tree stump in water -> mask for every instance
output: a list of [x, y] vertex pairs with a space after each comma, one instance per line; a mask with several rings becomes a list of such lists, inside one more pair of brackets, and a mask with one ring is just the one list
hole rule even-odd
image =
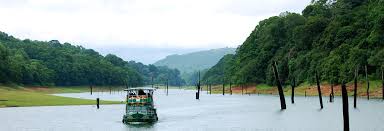
[[280, 98], [281, 109], [283, 110], [286, 109], [286, 105], [283, 91], [282, 87], [278, 73], [277, 67], [276, 66], [276, 62], [275, 62], [272, 64], [273, 68], [274, 74], [276, 81], [277, 87], [278, 85], [278, 90]]
[[90, 93], [92, 96], [93, 92], [93, 88], [91, 84], [90, 86]]
[[296, 87], [295, 83], [295, 79], [294, 77], [291, 85], [292, 90], [291, 93], [291, 103], [294, 104], [294, 95], [295, 85]]
[[382, 98], [384, 101], [384, 71], [383, 67], [381, 67], [381, 71], [382, 85]]
[[209, 94], [213, 93], [212, 92], [212, 88], [210, 83], [209, 87], [209, 91], [210, 89]]
[[358, 73], [358, 69], [357, 67], [355, 71], [354, 84], [354, 108], [357, 108], [357, 83]]
[[167, 78], [166, 87], [166, 94], [168, 97], [168, 92], [169, 86], [168, 88], [169, 80]]
[[331, 83], [331, 87], [330, 100], [331, 103], [334, 102], [334, 90], [333, 86], [334, 86], [332, 82]]
[[304, 93], [305, 97], [307, 97], [306, 88]]
[[98, 97], [96, 100], [97, 109], [99, 109], [100, 99]]
[[196, 93], [196, 99], [198, 100], [199, 99], [199, 95], [197, 91]]
[[322, 95], [321, 90], [319, 77], [317, 71], [315, 75], [317, 76], [315, 76], [316, 78], [318, 92], [320, 105], [321, 109], [323, 109]]
[[368, 73], [367, 68], [367, 64], [365, 67], [366, 80], [367, 84], [367, 92], [366, 90], [367, 96], [368, 101], [370, 98], [369, 90], [370, 88], [368, 76], [368, 75], [367, 71]]
[[348, 96], [345, 84], [344, 83], [343, 81], [342, 88], [342, 97], [343, 111], [343, 115], [344, 127], [344, 131], [349, 131], [349, 116], [348, 101]]
[[222, 89], [222, 95], [225, 95], [225, 84], [223, 82]]

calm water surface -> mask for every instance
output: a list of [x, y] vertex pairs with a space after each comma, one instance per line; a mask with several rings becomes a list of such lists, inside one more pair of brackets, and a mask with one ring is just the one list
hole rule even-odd
[[[277, 96], [263, 95], [224, 95], [209, 95], [203, 92], [200, 100], [195, 100], [194, 96], [195, 91], [179, 90], [170, 90], [167, 97], [163, 90], [157, 90], [155, 96], [155, 103], [158, 110], [159, 122], [149, 125], [126, 125], [121, 122], [125, 109], [124, 105], [101, 105], [101, 109], [96, 109], [95, 105], [77, 106], [30, 107], [0, 108], [0, 131], [137, 131], [146, 130], [155, 131], [159, 130], [164, 131], [264, 131], [341, 131], [343, 128], [341, 98], [335, 98], [335, 103], [326, 102], [329, 97], [324, 97], [324, 109], [320, 110], [319, 107], [318, 97], [296, 97], [295, 104], [288, 103], [286, 111], [280, 111], [279, 99]], [[352, 98], [350, 98], [350, 123], [352, 131], [384, 131], [384, 102], [380, 100], [374, 100], [368, 101], [364, 99], [358, 99], [358, 109], [353, 109], [352, 102]], [[124, 101], [125, 94], [116, 92], [111, 94], [105, 92], [92, 94], [86, 93], [58, 94], [55, 95], [92, 99], [99, 97], [103, 100], [113, 100]], [[290, 98], [286, 97], [287, 102], [290, 102]]]

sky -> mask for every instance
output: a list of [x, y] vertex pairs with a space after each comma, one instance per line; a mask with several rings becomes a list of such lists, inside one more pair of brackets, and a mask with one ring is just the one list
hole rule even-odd
[[149, 64], [153, 63], [158, 60], [172, 54], [182, 54], [200, 50], [206, 50], [216, 48], [232, 47], [235, 48], [242, 44], [258, 23], [259, 21], [286, 11], [300, 13], [311, 0], [0, 0], [0, 30], [21, 39], [28, 39], [45, 41], [54, 40], [58, 40], [62, 43], [67, 42], [72, 44], [94, 49], [100, 52], [104, 55], [110, 53], [115, 54], [126, 60], [133, 60]]

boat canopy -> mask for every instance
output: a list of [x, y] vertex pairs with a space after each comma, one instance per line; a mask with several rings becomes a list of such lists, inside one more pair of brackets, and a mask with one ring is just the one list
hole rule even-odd
[[146, 90], [153, 91], [157, 89], [154, 88], [147, 87], [145, 88], [132, 88], [124, 89], [124, 91], [133, 91], [142, 90]]

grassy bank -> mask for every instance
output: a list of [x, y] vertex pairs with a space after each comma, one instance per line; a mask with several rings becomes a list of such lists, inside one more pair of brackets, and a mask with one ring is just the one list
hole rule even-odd
[[[232, 86], [232, 93], [237, 94], [242, 94], [242, 92], [245, 94], [269, 94], [276, 95], [278, 94], [277, 87], [263, 84], [258, 84], [260, 85], [252, 85], [244, 86], [243, 91], [240, 86]], [[316, 85], [312, 85], [307, 83], [304, 83], [295, 88], [295, 95], [299, 95], [304, 96], [305, 94], [308, 96], [317, 96], [318, 94]], [[378, 81], [370, 81], [370, 98], [382, 98], [382, 90], [381, 81], [376, 80]], [[367, 85], [365, 82], [359, 82], [358, 85], [357, 95], [360, 97], [366, 97]], [[331, 87], [329, 83], [322, 83], [321, 86], [322, 95], [325, 96], [329, 96], [331, 92]], [[212, 86], [212, 93], [221, 94], [222, 92], [222, 85], [214, 85], [216, 86]], [[354, 87], [353, 83], [347, 83], [347, 87], [348, 95], [352, 96], [353, 95]], [[335, 84], [334, 89], [335, 96], [341, 96], [341, 85], [336, 85]], [[291, 86], [285, 86], [284, 89], [284, 94], [287, 95], [291, 95]], [[230, 93], [230, 89], [228, 84], [225, 87], [225, 93]], [[207, 90], [206, 89], [205, 85], [203, 89], [203, 90]]]
[[[50, 106], [73, 105], [92, 105], [97, 104], [95, 100], [80, 99], [76, 98], [72, 98], [57, 96], [49, 95], [55, 93], [73, 93], [88, 92], [90, 87], [64, 87], [66, 88], [60, 87], [18, 87], [0, 86], [0, 107], [14, 107], [37, 106]], [[119, 104], [122, 102], [116, 101], [100, 101], [100, 104]], [[101, 87], [96, 87], [93, 91], [106, 91], [106, 89]]]

